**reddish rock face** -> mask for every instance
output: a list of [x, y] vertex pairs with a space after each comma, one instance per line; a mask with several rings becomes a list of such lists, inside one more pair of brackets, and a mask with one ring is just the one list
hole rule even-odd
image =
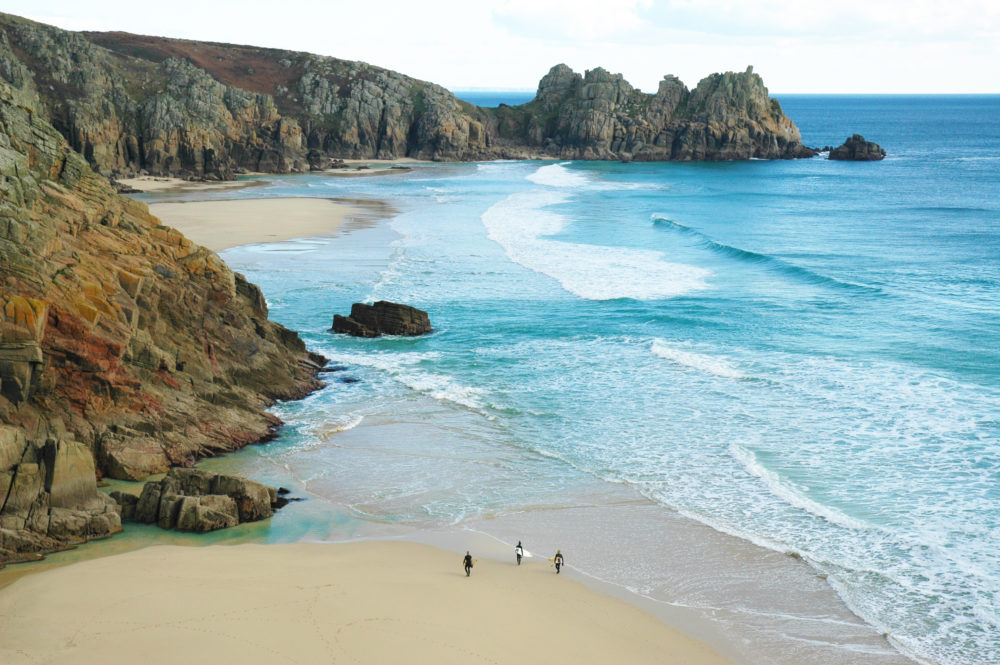
[[0, 358], [0, 563], [121, 529], [117, 506], [96, 491], [97, 475], [134, 479], [269, 437], [280, 421], [261, 410], [274, 401], [299, 397], [320, 386], [313, 376], [325, 359], [310, 354], [296, 334], [269, 320], [260, 290], [230, 270], [214, 252], [194, 244], [150, 215], [145, 205], [120, 196], [75, 153], [38, 110], [32, 76], [12, 65], [19, 88], [0, 79]]

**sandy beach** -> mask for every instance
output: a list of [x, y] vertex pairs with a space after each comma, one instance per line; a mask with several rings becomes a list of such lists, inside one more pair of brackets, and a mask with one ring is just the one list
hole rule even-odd
[[478, 559], [468, 579], [461, 568], [462, 554], [408, 542], [372, 541], [342, 544], [247, 545], [195, 548], [162, 546], [70, 565], [20, 579], [0, 594], [0, 662], [10, 665], [48, 662], [101, 664], [206, 662], [287, 663], [349, 662], [366, 664], [409, 663], [675, 663], [711, 665], [731, 662], [709, 648], [621, 600], [592, 591], [567, 575], [556, 575], [545, 559], [533, 558], [518, 568], [512, 560]]
[[216, 251], [250, 243], [274, 242], [296, 238], [330, 235], [336, 233], [347, 216], [360, 212], [359, 207], [345, 202], [314, 198], [283, 198], [279, 199], [248, 199], [223, 201], [167, 202], [150, 204], [150, 211], [167, 225], [176, 228], [193, 241]]

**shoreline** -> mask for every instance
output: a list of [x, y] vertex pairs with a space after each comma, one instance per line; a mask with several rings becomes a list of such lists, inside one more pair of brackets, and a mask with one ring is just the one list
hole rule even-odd
[[385, 202], [359, 199], [315, 198], [289, 198], [231, 199], [225, 200], [149, 202], [150, 212], [168, 226], [175, 228], [196, 243], [218, 252], [244, 245], [285, 241], [299, 238], [332, 236], [337, 234], [346, 221], [371, 221], [393, 215], [395, 211]]
[[[528, 513], [502, 515], [496, 519], [474, 518], [465, 524], [445, 529], [435, 527], [421, 528], [412, 525], [393, 527], [368, 521], [352, 532], [339, 531], [337, 537], [347, 540], [362, 539], [369, 541], [390, 537], [428, 544], [446, 550], [455, 550], [470, 533], [480, 535], [479, 544], [487, 539], [501, 544], [507, 538], [534, 531], [525, 542], [529, 550], [534, 551], [533, 544], [557, 534], [559, 543], [565, 548], [564, 543], [582, 534], [567, 534], [564, 526], [558, 526], [568, 517], [578, 517], [582, 523], [594, 525], [605, 521], [620, 526], [634, 511], [621, 512], [622, 504], [612, 500], [600, 502], [610, 496], [617, 496], [621, 493], [616, 489], [596, 497], [596, 503], [532, 511]], [[612, 578], [592, 576], [582, 571], [588, 568], [583, 547], [571, 543], [566, 556], [573, 552], [568, 577], [576, 577], [596, 595], [613, 596], [659, 619], [664, 627], [672, 626], [709, 644], [736, 663], [761, 663], [758, 653], [756, 660], [739, 653], [739, 637], [720, 635], [720, 625], [710, 625], [695, 606], [687, 607], [677, 600], [665, 599], [646, 594]], [[238, 531], [220, 532], [211, 537], [170, 534], [151, 527], [153, 531], [134, 530], [135, 538], [140, 541], [150, 539], [155, 542], [126, 543], [121, 535], [102, 543], [92, 543], [76, 552], [53, 555], [52, 561], [26, 565], [32, 569], [15, 575], [13, 570], [0, 572], [0, 599], [13, 578], [28, 578], [52, 572], [65, 567], [75, 559], [85, 561], [104, 559], [119, 554], [114, 550], [120, 546], [143, 550], [169, 539], [190, 540], [200, 545], [217, 538], [220, 543], [269, 541], [272, 525], [276, 527], [284, 520], [295, 520], [299, 510], [316, 511], [337, 503], [325, 497], [317, 498], [303, 504], [292, 504], [266, 524], [237, 527]], [[733, 575], [739, 575], [746, 562], [746, 552], [762, 549], [749, 543], [715, 531], [709, 527], [672, 513], [663, 506], [650, 504], [644, 507], [635, 502], [636, 510], [651, 509], [660, 514], [664, 522], [676, 523], [691, 522], [673, 534], [690, 534], [691, 529], [701, 532], [693, 537], [694, 545], [716, 544], [711, 548], [714, 556], [732, 554], [725, 549], [732, 548], [735, 541], [739, 542], [733, 565]], [[786, 568], [809, 569], [803, 578], [814, 584], [818, 578], [817, 572], [802, 561], [794, 561], [779, 553], [767, 551], [759, 554], [761, 570], [766, 574], [773, 562]], [[340, 222], [355, 215], [346, 212], [336, 224], [331, 225], [328, 208], [321, 203], [317, 217], [327, 226], [327, 235], [336, 235], [341, 230]], [[369, 200], [371, 219], [386, 218], [392, 209], [386, 204]], [[368, 431], [368, 422], [347, 434], [349, 438], [379, 436]], [[209, 465], [227, 465], [240, 454], [205, 459]], [[275, 241], [271, 238], [261, 238], [258, 232], [264, 228], [257, 223], [258, 235], [245, 242], [233, 243], [232, 246]], [[679, 555], [694, 559], [704, 555], [692, 548]], [[267, 201], [290, 201], [294, 199], [240, 199], [252, 203]], [[607, 552], [614, 551], [606, 545], [594, 542], [592, 548]], [[334, 200], [346, 207], [359, 202], [347, 199]], [[314, 534], [306, 534], [291, 542], [314, 540]], [[203, 203], [226, 204], [233, 201], [209, 201]], [[328, 199], [305, 199], [313, 201], [330, 203]], [[834, 592], [823, 582], [828, 595]], [[679, 579], [686, 574], [680, 566]], [[911, 662], [906, 658], [900, 655], [900, 661]], [[729, 543], [726, 547], [718, 546], [722, 542]], [[135, 529], [136, 525], [129, 525], [129, 531]], [[176, 205], [195, 205], [190, 202]], [[578, 568], [576, 561], [582, 562]]]
[[[273, 518], [262, 523], [253, 523], [211, 534], [178, 534], [129, 523], [126, 534], [47, 557], [40, 561], [0, 571], [0, 608], [17, 605], [17, 616], [0, 609], [0, 625], [25, 619], [18, 629], [8, 625], [2, 631], [17, 640], [19, 650], [36, 649], [27, 663], [38, 657], [61, 657], [74, 652], [41, 655], [46, 645], [87, 644], [98, 650], [91, 658], [111, 663], [132, 661], [147, 649], [139, 648], [130, 657], [118, 639], [112, 653], [101, 652], [101, 630], [91, 634], [85, 626], [75, 625], [65, 639], [53, 636], [51, 626], [74, 626], [72, 618], [84, 615], [74, 603], [86, 604], [96, 597], [95, 589], [114, 590], [121, 588], [122, 575], [144, 576], [150, 568], [147, 559], [169, 549], [171, 556], [156, 566], [162, 575], [164, 568], [183, 559], [194, 562], [170, 577], [167, 587], [153, 591], [171, 605], [186, 606], [191, 597], [207, 586], [209, 581], [193, 582], [186, 575], [189, 570], [203, 571], [209, 559], [224, 558], [220, 571], [237, 570], [241, 553], [249, 547], [263, 550], [283, 588], [302, 588], [286, 579], [291, 570], [301, 569], [303, 548], [359, 547], [358, 543], [288, 544], [260, 544], [270, 529]], [[313, 235], [337, 235], [346, 219], [374, 220], [387, 218], [396, 211], [383, 202], [346, 199], [242, 199], [222, 201], [152, 203], [150, 210], [164, 222], [214, 250]], [[584, 632], [604, 635], [608, 622], [621, 626], [628, 637], [608, 642], [606, 637], [576, 655], [605, 653], [604, 659], [612, 658], [637, 645], [658, 644], [654, 650], [643, 648], [626, 658], [631, 662], [659, 662], [666, 651], [682, 653], [684, 661], [702, 665], [731, 665], [734, 661], [623, 596], [595, 588], [593, 580], [568, 568], [558, 579], [563, 588], [573, 586], [572, 599], [549, 597], [546, 604], [530, 602], [541, 613], [509, 612], [510, 598], [485, 602], [491, 608], [480, 622], [496, 623], [514, 615], [519, 621], [509, 628], [510, 634], [528, 632], [551, 616], [592, 607], [592, 626]], [[387, 547], [433, 548], [435, 561], [460, 561], [457, 549], [474, 547], [484, 563], [475, 570], [477, 583], [487, 569], [513, 568], [505, 555], [507, 547], [491, 536], [453, 528], [444, 534], [427, 530], [383, 528], [369, 524], [361, 527], [361, 546], [369, 550], [366, 560]], [[267, 222], [280, 207], [286, 215], [290, 206], [303, 224], [288, 225], [281, 235], [269, 233]], [[563, 661], [566, 645], [555, 641], [537, 659], [527, 650], [517, 657], [524, 662]], [[442, 619], [443, 643], [452, 648], [454, 637], [462, 634], [463, 609], [458, 616]], [[131, 614], [115, 619], [108, 614], [130, 604], [103, 599], [98, 625], [131, 620]], [[243, 587], [245, 577], [224, 578], [221, 571], [213, 582], [227, 591]], [[426, 571], [406, 567], [397, 560], [393, 567], [408, 577], [399, 584], [409, 586]], [[420, 608], [422, 595], [438, 595], [442, 589], [436, 587], [399, 599], [402, 604]], [[157, 641], [182, 644], [184, 635], [147, 627]], [[28, 621], [23, 598], [28, 598], [46, 622]], [[66, 619], [51, 621], [55, 607], [42, 604], [50, 599], [67, 611]], [[511, 644], [495, 644], [482, 662], [490, 662]], [[521, 573], [534, 569], [551, 572], [537, 560], [528, 559]], [[229, 228], [212, 236], [204, 227], [228, 222]], [[504, 582], [489, 592], [494, 595], [511, 591]], [[5, 653], [4, 662], [17, 662], [18, 652]], [[39, 636], [31, 632], [32, 625], [47, 625]], [[467, 656], [474, 645], [464, 644], [457, 649]], [[521, 649], [541, 640], [518, 640]], [[353, 561], [351, 578], [355, 578], [361, 562]], [[386, 545], [385, 536], [403, 540]], [[240, 229], [232, 229], [233, 219], [239, 219]], [[258, 605], [263, 601], [254, 594], [251, 601]], [[295, 601], [281, 598], [272, 604]], [[246, 638], [260, 633], [250, 630]]]
[[206, 191], [234, 190], [264, 185], [267, 180], [241, 180], [238, 176], [250, 176], [275, 177], [285, 175], [303, 175], [308, 173], [339, 177], [385, 176], [409, 173], [422, 164], [430, 164], [430, 161], [403, 157], [392, 159], [339, 159], [339, 165], [328, 168], [305, 172], [284, 174], [260, 172], [250, 172], [240, 173], [235, 180], [188, 180], [174, 176], [161, 176], [143, 175], [126, 178], [114, 178], [114, 182], [129, 189], [125, 194], [140, 193], [182, 193]]
[[660, 663], [665, 659], [697, 665], [731, 665], [731, 661], [707, 646], [617, 598], [602, 595], [530, 558], [521, 566], [480, 556], [469, 579], [460, 569], [462, 555], [421, 544], [393, 541], [369, 541], [339, 544], [247, 545], [200, 548], [156, 547], [54, 570], [45, 576], [25, 578], [0, 594], [0, 621], [6, 641], [0, 652], [5, 663], [27, 663], [45, 660], [123, 664], [141, 660], [170, 663], [197, 653], [201, 659], [255, 661], [266, 651], [269, 662], [315, 662], [346, 657], [357, 663], [493, 663], [499, 660], [526, 663], [619, 661], [633, 663]]
[[[202, 569], [202, 557], [213, 557], [212, 551], [223, 550], [232, 553], [247, 548], [274, 549], [274, 564], [271, 578], [283, 585], [293, 584], [283, 574], [302, 565], [293, 553], [297, 546], [334, 547], [369, 544], [399, 543], [431, 547], [456, 570], [463, 550], [469, 549], [478, 558], [498, 567], [513, 567], [512, 545], [500, 533], [513, 522], [519, 532], [524, 519], [545, 523], [546, 518], [561, 521], [580, 517], [565, 513], [588, 507], [564, 507], [475, 521], [464, 525], [419, 527], [414, 525], [381, 523], [356, 518], [345, 528], [342, 515], [329, 515], [330, 504], [315, 496], [305, 503], [291, 504], [270, 519], [207, 534], [184, 533], [161, 530], [154, 525], [129, 524], [125, 534], [87, 544], [82, 548], [48, 555], [45, 559], [0, 570], [0, 627], [5, 620], [2, 607], [11, 586], [23, 580], [35, 580], [44, 594], [59, 596], [68, 583], [60, 580], [81, 578], [73, 573], [96, 561], [109, 562], [105, 583], [112, 589], [121, 583], [115, 572], [129, 568], [141, 574], [148, 566], [142, 564], [133, 566], [127, 556], [167, 548], [192, 552], [193, 568]], [[706, 646], [723, 664], [748, 665], [801, 662], [802, 653], [808, 662], [828, 664], [875, 662], [850, 646], [845, 653], [837, 648], [818, 659], [815, 652], [794, 652], [776, 660], [755, 648], [748, 651], [744, 635], [728, 619], [706, 616], [705, 612], [727, 614], [733, 610], [722, 606], [711, 608], [660, 598], [613, 580], [595, 576], [585, 569], [591, 562], [584, 557], [605, 544], [599, 540], [586, 547], [563, 549], [569, 559], [561, 578], [579, 584], [590, 598], [578, 602], [604, 604], [612, 600], [653, 620], [664, 633], [677, 634]], [[311, 513], [304, 516], [307, 522], [319, 512], [331, 520], [331, 531], [318, 538], [318, 532], [288, 540], [271, 541], [274, 521], [297, 521], [304, 517], [293, 513], [304, 508]], [[735, 581], [739, 584], [761, 580], [776, 559], [780, 565], [800, 568], [804, 579], [818, 580], [816, 571], [802, 561], [768, 550], [763, 557], [771, 560], [748, 566], [739, 554], [738, 566], [744, 578]], [[758, 547], [671, 513], [662, 507], [651, 503], [648, 507], [664, 515], [668, 522], [689, 522], [688, 527], [713, 533], [717, 540], [709, 558], [721, 560], [734, 553], [718, 545], [726, 540], [747, 552]], [[917, 663], [892, 647], [859, 618], [852, 614], [853, 622], [895, 654], [877, 661], [904, 664]], [[159, 591], [180, 604], [188, 603], [190, 588], [177, 582], [183, 575], [182, 571], [171, 580], [171, 593]], [[639, 505], [618, 503], [590, 508], [610, 511], [627, 522], [627, 515], [620, 512]], [[524, 563], [545, 565], [548, 549], [534, 547], [526, 549], [534, 555]], [[816, 597], [816, 587], [797, 590], [807, 606]], [[80, 603], [90, 603], [100, 595], [92, 591]], [[237, 587], [244, 583], [241, 577], [232, 578], [229, 586]], [[706, 544], [693, 537], [689, 546], [696, 548]], [[225, 461], [225, 456], [205, 459], [209, 464]], [[827, 615], [822, 621], [841, 622], [842, 618]], [[603, 616], [616, 612], [613, 604], [606, 607]], [[419, 605], [424, 598], [417, 596], [411, 602]], [[236, 559], [225, 565], [238, 566]], [[762, 630], [765, 625], [758, 625], [752, 630]], [[560, 661], [559, 653], [549, 658]], [[685, 661], [700, 665], [701, 660]], [[481, 564], [474, 575], [484, 569]], [[769, 618], [763, 613], [758, 620]], [[394, 560], [393, 567], [402, 565]]]
[[[593, 574], [582, 581], [605, 593], [612, 593], [700, 636], [731, 657], [748, 665], [798, 662], [786, 652], [793, 644], [817, 663], [878, 663], [882, 665], [912, 665], [913, 661], [888, 642], [880, 630], [858, 617], [817, 568], [804, 561], [722, 532], [650, 501], [634, 489], [608, 485], [591, 478], [574, 490], [571, 503], [525, 507], [522, 512], [468, 518], [452, 530], [479, 530], [495, 540], [514, 543], [521, 538], [530, 551], [541, 542], [573, 553], [573, 568]], [[430, 399], [425, 409], [410, 410], [414, 402], [407, 400], [407, 415], [366, 415], [361, 425], [337, 433], [336, 447], [350, 451], [351, 460], [365, 450], [404, 436], [426, 455], [434, 455], [436, 439], [454, 440], [457, 446], [465, 445], [461, 432], [477, 429], [477, 418], [461, 410], [457, 415]], [[361, 522], [360, 514], [351, 507], [359, 501], [348, 479], [340, 477], [334, 485], [315, 480], [293, 489], [313, 494], [313, 500], [297, 505], [280, 520], [290, 518], [301, 510], [313, 511], [301, 520], [313, 526], [303, 537], [314, 541], [377, 537], [400, 532], [372, 522], [346, 535], [340, 522], [332, 523], [316, 510], [326, 508]], [[305, 466], [298, 475], [287, 466], [270, 469], [251, 453], [238, 460], [230, 456], [206, 461], [216, 472], [247, 473], [260, 480], [287, 485], [288, 477], [312, 477]], [[374, 229], [361, 235], [342, 237], [321, 252], [327, 262], [388, 238]], [[438, 546], [455, 540], [441, 524], [408, 523], [403, 536]], [[382, 270], [378, 253], [364, 253], [361, 264], [366, 272]], [[291, 466], [319, 463], [320, 457], [289, 458]], [[394, 461], [377, 454], [363, 457], [365, 465]], [[755, 646], [749, 655], [740, 653], [741, 641]], [[657, 563], [644, 561], [649, 551], [657, 552]], [[369, 485], [362, 483], [355, 490], [366, 495]], [[400, 424], [401, 416], [409, 423], [404, 429]]]
[[137, 176], [130, 178], [114, 179], [115, 183], [133, 190], [124, 194], [141, 193], [168, 193], [172, 192], [181, 193], [205, 191], [233, 190], [259, 186], [263, 182], [250, 180], [223, 180], [219, 181], [199, 180], [187, 180], [172, 176]]

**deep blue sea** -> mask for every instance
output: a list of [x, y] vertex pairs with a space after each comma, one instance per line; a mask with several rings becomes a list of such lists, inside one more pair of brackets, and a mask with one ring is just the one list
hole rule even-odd
[[535, 91], [493, 91], [483, 90], [463, 91], [459, 90], [452, 93], [460, 99], [482, 107], [491, 108], [495, 108], [502, 104], [514, 106], [526, 103], [533, 100], [535, 96]]
[[[277, 178], [237, 196], [306, 196], [388, 200], [400, 213], [387, 221], [349, 223], [338, 237], [229, 249], [225, 260], [263, 287], [274, 318], [296, 329], [338, 367], [327, 389], [277, 411], [288, 424], [279, 440], [233, 457], [249, 473], [290, 486], [339, 508], [345, 519], [424, 526], [457, 525], [563, 552], [583, 573], [621, 585], [670, 606], [697, 610], [739, 638], [744, 662], [895, 663], [907, 656], [939, 664], [1000, 664], [1000, 96], [778, 96], [808, 146], [838, 145], [855, 131], [885, 147], [889, 157], [878, 163], [839, 163], [823, 159], [710, 163], [514, 162], [426, 165], [393, 177], [352, 178], [306, 175]], [[329, 334], [332, 314], [348, 312], [353, 301], [401, 301], [428, 311], [436, 332], [426, 337], [359, 340]], [[333, 534], [334, 526], [290, 525], [285, 527], [307, 537]], [[320, 519], [303, 507], [303, 521]]]

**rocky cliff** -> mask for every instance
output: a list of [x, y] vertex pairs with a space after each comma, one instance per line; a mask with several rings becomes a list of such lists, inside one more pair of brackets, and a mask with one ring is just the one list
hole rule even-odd
[[34, 83], [47, 117], [94, 169], [107, 175], [146, 173], [227, 179], [240, 170], [283, 172], [323, 167], [332, 158], [415, 158], [439, 160], [471, 160], [543, 156], [586, 159], [705, 160], [806, 157], [816, 154], [801, 144], [798, 130], [752, 71], [711, 75], [690, 92], [675, 76], [665, 76], [656, 93], [647, 94], [635, 89], [619, 75], [598, 68], [581, 75], [559, 64], [542, 79], [535, 100], [522, 106], [487, 110], [459, 100], [442, 87], [368, 64], [296, 52], [115, 33], [73, 33], [0, 13], [0, 77], [18, 88], [24, 75]]
[[[262, 410], [274, 400], [299, 397], [319, 386], [314, 376], [323, 359], [308, 353], [296, 334], [268, 320], [264, 298], [258, 288], [230, 270], [215, 253], [194, 244], [150, 215], [145, 205], [117, 195], [106, 179], [96, 174], [48, 121], [55, 111], [41, 106], [38, 79], [6, 51], [0, 83], [0, 563], [120, 530], [119, 508], [95, 489], [98, 476], [135, 479], [267, 437], [279, 421]], [[114, 135], [119, 123], [110, 105], [108, 117], [94, 110], [95, 127]], [[129, 153], [88, 146], [90, 159], [115, 159]]]
[[496, 111], [500, 136], [513, 144], [525, 144], [545, 154], [567, 159], [617, 159], [651, 161], [706, 161], [755, 158], [782, 159], [814, 156], [816, 152], [802, 145], [799, 130], [783, 113], [777, 100], [770, 98], [762, 79], [749, 68], [742, 73], [715, 74], [703, 79], [692, 92], [675, 76], [664, 76], [655, 95], [635, 90], [620, 74], [612, 74], [599, 67], [580, 76], [565, 65], [557, 65], [541, 80], [535, 100], [519, 107], [502, 107]]

